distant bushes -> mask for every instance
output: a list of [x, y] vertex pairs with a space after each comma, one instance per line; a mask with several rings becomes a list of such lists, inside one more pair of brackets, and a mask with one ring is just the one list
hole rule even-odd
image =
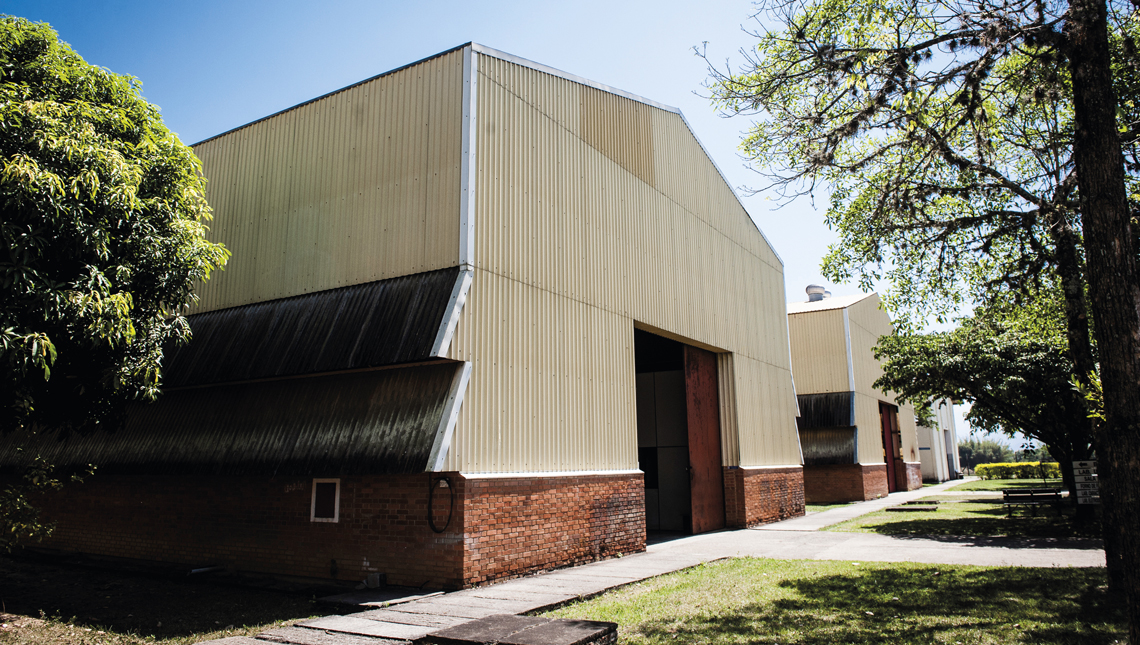
[[1059, 464], [1055, 462], [1020, 462], [1016, 463], [990, 463], [977, 465], [974, 473], [984, 479], [1014, 479], [1057, 478], [1061, 477]]

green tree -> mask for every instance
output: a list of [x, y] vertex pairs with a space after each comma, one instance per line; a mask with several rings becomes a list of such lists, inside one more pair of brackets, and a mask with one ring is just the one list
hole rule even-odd
[[981, 464], [996, 463], [1007, 463], [1013, 460], [1013, 452], [1008, 446], [992, 439], [976, 439], [972, 438], [959, 443], [959, 455], [962, 466], [972, 469]]
[[[1140, 271], [1137, 266], [1140, 227], [1129, 210], [1127, 182], [1136, 180], [1136, 78], [1133, 5], [1105, 0], [902, 1], [771, 0], [757, 14], [775, 29], [757, 34], [759, 43], [742, 70], [715, 73], [710, 90], [725, 112], [756, 116], [743, 147], [748, 156], [768, 168], [773, 181], [794, 195], [823, 181], [833, 190], [828, 221], [843, 237], [823, 266], [832, 279], [889, 277], [897, 281], [886, 300], [898, 312], [908, 306], [945, 315], [964, 296], [989, 304], [999, 295], [1035, 286], [1039, 276], [1055, 277], [1063, 290], [1068, 351], [1081, 386], [1089, 389], [1098, 367], [1104, 390], [1104, 423], [1084, 426], [1098, 441], [1110, 580], [1129, 600], [1132, 640], [1140, 641], [1140, 548], [1130, 537], [1140, 533], [1140, 341]], [[1087, 330], [1091, 310], [1098, 345], [1113, 348], [1096, 363]]]
[[[0, 18], [0, 228], [6, 251], [0, 262], [0, 430], [12, 438], [12, 430], [82, 432], [118, 425], [128, 400], [153, 400], [159, 391], [163, 346], [188, 340], [189, 331], [181, 309], [194, 301], [193, 285], [224, 265], [229, 252], [205, 238], [209, 216], [198, 159], [163, 125], [158, 109], [142, 98], [139, 81], [86, 63], [46, 25], [6, 16]], [[2, 516], [6, 534], [14, 530], [6, 511], [14, 507], [7, 498]], [[54, 481], [40, 470], [40, 481]], [[18, 486], [5, 494], [19, 495]]]
[[[1072, 430], [1084, 427], [1088, 416], [1084, 398], [1071, 384], [1072, 364], [1065, 347], [1066, 336], [1061, 330], [1063, 315], [1040, 296], [1017, 305], [1006, 303], [976, 309], [973, 316], [961, 319], [955, 331], [883, 337], [876, 349], [876, 357], [883, 362], [884, 374], [875, 384], [916, 402], [946, 397], [971, 403], [967, 418], [974, 429], [1013, 436], [1016, 432], [1049, 446], [1049, 452], [1062, 463], [1092, 458], [1092, 434]], [[1061, 469], [1071, 500], [1076, 501], [1076, 484], [1071, 469]], [[1091, 520], [1091, 506], [1078, 506], [1081, 521]], [[1007, 461], [1015, 457], [1010, 450]]]

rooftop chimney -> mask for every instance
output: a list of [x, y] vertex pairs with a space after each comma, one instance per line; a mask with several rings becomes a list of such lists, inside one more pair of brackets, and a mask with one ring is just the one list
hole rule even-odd
[[808, 296], [808, 302], [814, 302], [822, 300], [831, 294], [823, 287], [819, 285], [812, 284], [807, 286], [805, 290]]

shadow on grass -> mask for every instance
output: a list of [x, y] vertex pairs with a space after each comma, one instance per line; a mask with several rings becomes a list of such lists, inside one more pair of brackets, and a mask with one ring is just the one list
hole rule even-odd
[[315, 614], [338, 613], [336, 608], [314, 603], [314, 596], [329, 589], [296, 587], [286, 591], [235, 583], [244, 582], [226, 576], [204, 577], [187, 577], [185, 573], [139, 573], [77, 565], [61, 559], [0, 557], [0, 596], [7, 613], [35, 617], [55, 617], [94, 629], [167, 638], [182, 637], [221, 630], [228, 626], [241, 627], [309, 617]]
[[1126, 621], [1123, 605], [1106, 594], [1103, 570], [1005, 568], [982, 570], [947, 570], [932, 566], [906, 569], [869, 569], [851, 574], [800, 577], [779, 584], [795, 592], [795, 596], [768, 603], [747, 604], [725, 614], [688, 616], [682, 623], [672, 619], [645, 622], [636, 631], [651, 640], [689, 643], [730, 642], [767, 643], [907, 643], [953, 642], [1083, 644], [1107, 644], [1124, 637]]
[[1060, 515], [1053, 507], [1038, 509], [1036, 516], [1026, 509], [1016, 509], [1012, 515], [999, 503], [983, 500], [963, 500], [940, 503], [939, 510], [884, 520], [882, 515], [869, 517], [864, 520], [855, 520], [850, 528], [893, 536], [958, 536], [977, 537], [996, 536], [1018, 538], [1078, 539], [1073, 548], [1101, 548], [1100, 544], [1077, 546], [1085, 541], [1099, 539], [1102, 534], [1099, 518], [1084, 524], [1074, 522], [1072, 507], [1063, 507]]

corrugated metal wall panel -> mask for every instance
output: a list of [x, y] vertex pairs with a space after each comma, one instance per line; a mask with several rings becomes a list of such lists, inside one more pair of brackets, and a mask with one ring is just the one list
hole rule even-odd
[[224, 243], [234, 254], [225, 272], [218, 273], [200, 289], [201, 312], [458, 265], [462, 52], [456, 51], [308, 103], [196, 146], [208, 179], [207, 196], [216, 213], [210, 238]]
[[788, 327], [792, 365], [798, 394], [812, 394], [851, 391], [848, 366], [848, 356], [843, 317], [843, 309], [832, 309], [788, 315]]
[[[894, 397], [873, 387], [873, 382], [883, 374], [879, 361], [874, 358], [873, 349], [878, 343], [880, 337], [892, 334], [893, 330], [889, 315], [880, 308], [880, 301], [877, 295], [873, 294], [847, 307], [851, 337], [851, 349], [856, 391], [861, 395], [857, 400], [857, 417], [860, 429], [860, 461], [864, 463], [882, 463], [882, 444], [878, 405], [879, 400], [895, 404]], [[918, 461], [918, 441], [913, 407], [909, 404], [899, 405], [898, 418], [902, 441], [902, 457], [908, 461]], [[865, 448], [874, 458], [864, 457]]]
[[747, 375], [735, 377], [740, 432], [749, 434], [749, 465], [799, 463], [784, 322], [782, 267], [678, 115], [491, 57], [479, 56], [475, 279], [449, 356], [474, 362], [470, 387], [446, 467], [472, 472], [633, 468], [636, 464], [632, 327], [636, 321], [748, 359]]
[[782, 368], [760, 361], [737, 355], [734, 359], [738, 397], [738, 416], [740, 427], [740, 466], [784, 465], [801, 463], [795, 412], [795, 401], [790, 380]]
[[722, 465], [727, 466], [740, 464], [740, 447], [739, 424], [737, 408], [738, 404], [736, 385], [736, 376], [732, 353], [721, 353], [717, 355], [718, 361], [717, 370], [720, 401], [722, 445]]
[[473, 362], [473, 371], [444, 470], [471, 472], [509, 472], [636, 469], [636, 432], [633, 342], [633, 328], [621, 316], [485, 271], [477, 271], [449, 355]]

